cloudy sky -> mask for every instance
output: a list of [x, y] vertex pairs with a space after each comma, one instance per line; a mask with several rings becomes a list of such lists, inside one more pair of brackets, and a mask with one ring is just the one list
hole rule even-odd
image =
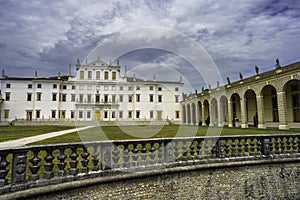
[[[208, 82], [205, 79], [208, 68], [219, 73], [212, 81], [226, 81], [227, 75], [232, 80], [238, 80], [240, 71], [246, 77], [254, 74], [254, 66], [259, 66], [261, 71], [265, 71], [275, 68], [275, 58], [279, 58], [282, 66], [300, 60], [300, 2], [296, 0], [275, 1], [271, 0], [228, 1], [190, 0], [150, 0], [113, 1], [89, 0], [82, 1], [70, 0], [63, 1], [33, 0], [0, 0], [0, 68], [5, 69], [7, 76], [33, 76], [34, 70], [38, 70], [39, 76], [56, 76], [58, 71], [66, 74], [69, 63], [73, 65], [72, 73], [75, 73], [76, 58], [80, 58], [82, 62], [92, 54], [98, 54], [105, 62], [114, 61], [118, 57], [121, 61], [121, 66], [126, 66], [134, 72], [147, 78], [156, 72], [158, 79], [177, 79], [181, 75], [192, 84], [194, 88], [200, 89], [202, 85]], [[123, 52], [115, 51], [122, 48]]]

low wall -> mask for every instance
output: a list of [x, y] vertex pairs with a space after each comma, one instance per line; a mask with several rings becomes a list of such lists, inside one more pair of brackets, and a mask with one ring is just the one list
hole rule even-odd
[[[84, 187], [37, 197], [35, 199], [45, 200], [52, 199], [235, 199], [300, 199], [300, 162], [296, 163], [270, 164], [249, 166], [231, 167], [201, 170], [161, 175], [156, 175], [144, 178], [139, 178], [99, 184], [89, 187]], [[184, 172], [186, 169], [182, 169]]]

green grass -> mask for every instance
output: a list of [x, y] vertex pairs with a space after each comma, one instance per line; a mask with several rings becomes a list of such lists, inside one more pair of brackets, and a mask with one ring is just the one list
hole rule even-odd
[[1, 142], [18, 139], [42, 134], [52, 132], [64, 130], [73, 128], [75, 127], [65, 126], [2, 126], [4, 127], [0, 127], [0, 142]]
[[246, 135], [269, 134], [277, 134], [300, 133], [300, 131], [295, 131], [291, 130], [285, 131], [281, 130], [259, 129], [250, 128], [246, 129], [236, 128], [210, 128], [206, 127], [188, 126], [179, 126], [174, 125], [170, 126], [122, 126], [120, 127], [116, 126], [112, 126], [96, 127], [82, 131], [67, 134], [57, 137], [51, 138], [37, 142], [29, 144], [30, 145], [53, 144], [59, 143], [82, 142], [87, 142], [109, 140], [119, 140], [138, 139], [161, 138], [185, 137], [204, 136], [208, 135], [213, 136], [219, 136], [220, 134], [224, 136], [231, 135]]

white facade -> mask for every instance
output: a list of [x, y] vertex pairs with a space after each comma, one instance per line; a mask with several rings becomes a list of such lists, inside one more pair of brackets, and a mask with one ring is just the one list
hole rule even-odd
[[1, 91], [2, 97], [0, 121], [10, 122], [16, 119], [34, 120], [38, 121], [47, 120], [69, 120], [90, 121], [94, 120], [103, 121], [161, 121], [170, 120], [175, 123], [180, 123], [181, 118], [180, 107], [180, 102], [182, 98], [182, 88], [183, 84], [181, 80], [174, 82], [153, 81], [139, 79], [134, 77], [120, 76], [120, 66], [111, 66], [99, 60], [81, 66], [78, 61], [76, 68], [76, 76], [61, 76], [46, 78], [18, 78], [5, 76], [4, 71], [1, 80]]

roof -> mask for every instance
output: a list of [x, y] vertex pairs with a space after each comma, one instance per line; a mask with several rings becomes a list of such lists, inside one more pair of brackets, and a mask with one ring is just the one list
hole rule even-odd
[[183, 84], [182, 82], [178, 81], [160, 81], [150, 80], [146, 80], [138, 78], [132, 77], [127, 77], [127, 82], [135, 82], [150, 83], [154, 83], [152, 84], [159, 83], [164, 83], [179, 84]]
[[0, 80], [22, 80], [27, 81], [42, 80], [58, 80], [67, 81], [69, 77], [70, 76], [63, 76], [57, 77], [59, 76], [51, 77], [40, 77], [42, 78], [36, 77], [38, 78], [30, 77], [31, 78], [27, 77], [10, 77], [4, 76], [6, 77], [2, 77]]

